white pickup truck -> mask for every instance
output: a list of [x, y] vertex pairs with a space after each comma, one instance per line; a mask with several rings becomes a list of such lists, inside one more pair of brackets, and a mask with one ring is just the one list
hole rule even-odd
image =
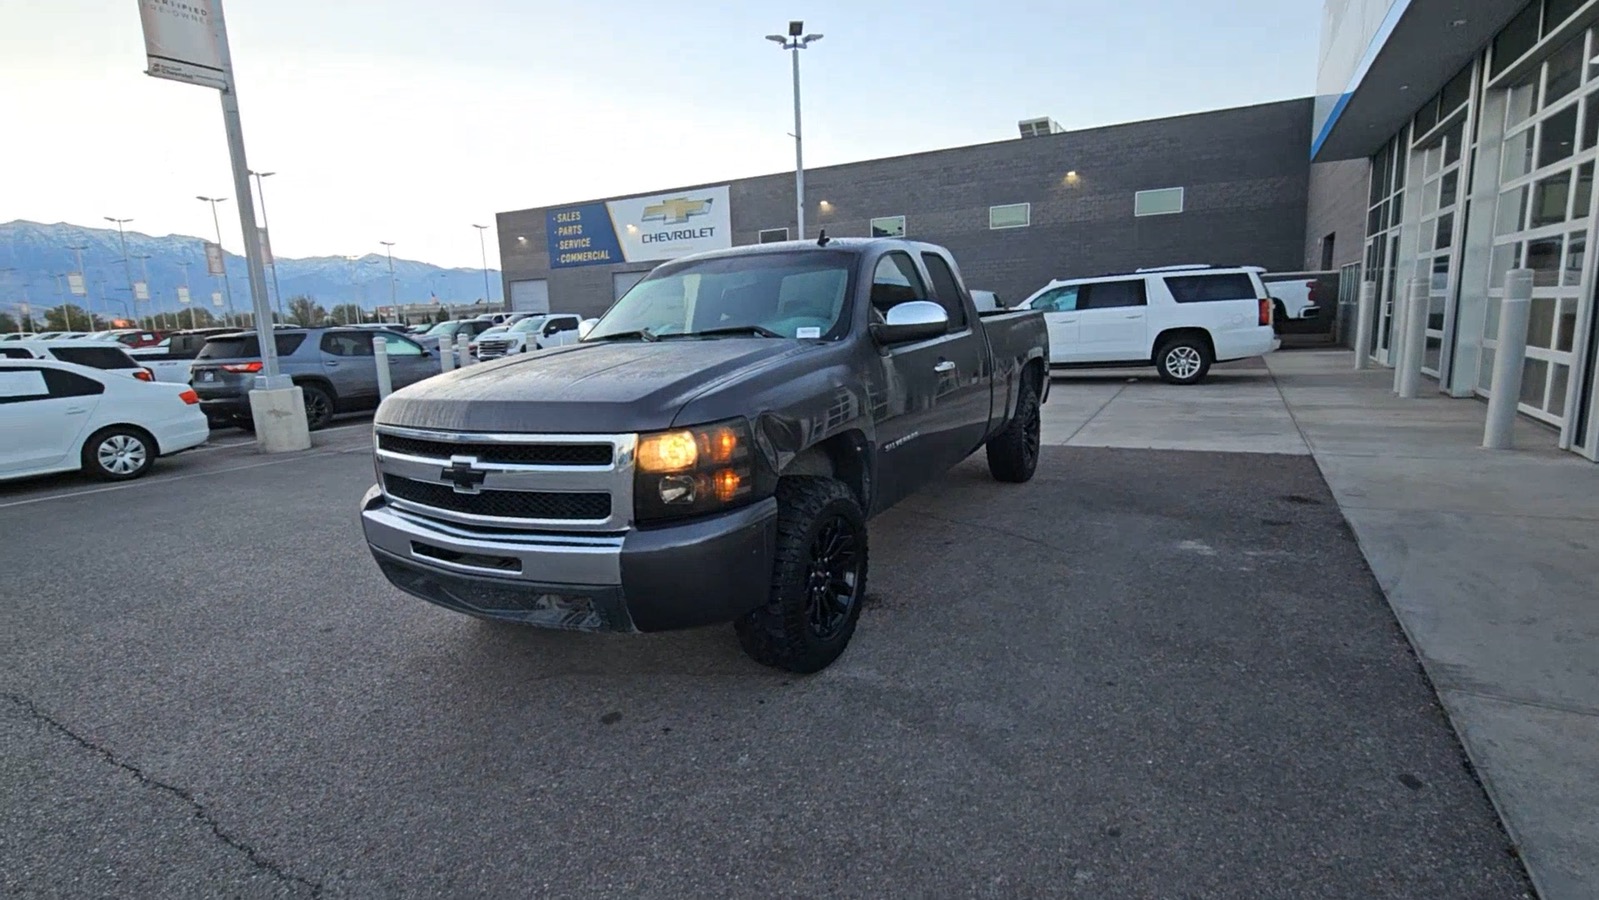
[[478, 359], [485, 360], [573, 343], [579, 340], [580, 318], [576, 315], [551, 313], [533, 315], [519, 320], [504, 331], [486, 333], [475, 341]]
[[158, 382], [189, 384], [192, 363], [209, 337], [221, 334], [238, 333], [238, 328], [199, 328], [175, 332], [162, 339], [158, 344], [128, 351], [139, 363], [151, 371]]

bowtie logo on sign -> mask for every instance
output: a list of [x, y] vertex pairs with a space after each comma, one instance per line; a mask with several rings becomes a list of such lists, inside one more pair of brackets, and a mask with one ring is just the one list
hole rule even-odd
[[707, 215], [711, 212], [712, 199], [694, 199], [678, 197], [647, 206], [642, 217], [642, 221], [653, 221], [668, 225], [685, 223], [695, 216]]

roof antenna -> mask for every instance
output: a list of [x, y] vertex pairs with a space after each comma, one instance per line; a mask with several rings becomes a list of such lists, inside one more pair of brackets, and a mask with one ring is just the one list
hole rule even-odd
[[824, 247], [828, 244], [830, 240], [828, 237], [824, 228], [819, 231], [819, 235], [817, 241], [817, 245], [820, 247]]

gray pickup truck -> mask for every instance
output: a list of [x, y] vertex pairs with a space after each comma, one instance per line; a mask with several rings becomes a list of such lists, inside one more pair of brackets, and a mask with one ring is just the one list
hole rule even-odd
[[1040, 313], [978, 313], [947, 250], [894, 238], [769, 244], [684, 257], [660, 266], [614, 305], [578, 343], [468, 367], [396, 392], [381, 405], [374, 422], [377, 483], [362, 500], [361, 519], [371, 551], [386, 577], [400, 589], [450, 609], [491, 620], [578, 630], [655, 631], [732, 622], [744, 651], [763, 664], [798, 672], [820, 671], [842, 653], [854, 630], [867, 589], [867, 521], [986, 445], [989, 470], [1001, 482], [1029, 481], [1039, 460], [1040, 406], [1047, 397], [1047, 331]]

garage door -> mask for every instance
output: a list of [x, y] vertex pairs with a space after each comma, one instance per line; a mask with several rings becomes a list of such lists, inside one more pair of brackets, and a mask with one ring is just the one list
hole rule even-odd
[[646, 272], [618, 273], [613, 274], [613, 299], [619, 299], [636, 284], [650, 273]]
[[512, 281], [510, 285], [511, 291], [511, 310], [519, 312], [550, 312], [548, 284], [547, 279], [531, 279], [533, 280]]

